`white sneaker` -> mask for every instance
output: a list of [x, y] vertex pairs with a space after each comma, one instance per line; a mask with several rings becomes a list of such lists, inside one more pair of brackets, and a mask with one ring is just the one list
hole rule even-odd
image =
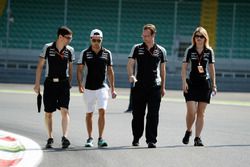
[[91, 138], [88, 138], [86, 143], [85, 146], [86, 147], [93, 147], [94, 146], [93, 143], [93, 138], [89, 137]]

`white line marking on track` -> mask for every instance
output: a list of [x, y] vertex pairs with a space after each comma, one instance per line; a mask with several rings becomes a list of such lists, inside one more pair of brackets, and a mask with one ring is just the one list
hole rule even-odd
[[[215, 100], [211, 99], [211, 104], [221, 105], [225, 105], [238, 106], [250, 107], [250, 102], [246, 101], [242, 101], [228, 100]], [[32, 91], [26, 90], [16, 90], [0, 89], [0, 93], [4, 93], [27, 94], [36, 94]], [[183, 98], [178, 98], [164, 97], [162, 100], [166, 102], [179, 102], [184, 103], [185, 101], [185, 99]], [[123, 99], [128, 100], [129, 98], [129, 96], [119, 95], [118, 93], [117, 98], [118, 99]], [[82, 94], [74, 92], [71, 92], [71, 96], [82, 96]]]

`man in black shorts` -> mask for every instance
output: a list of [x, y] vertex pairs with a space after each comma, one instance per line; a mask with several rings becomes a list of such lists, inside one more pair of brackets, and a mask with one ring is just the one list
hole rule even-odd
[[46, 68], [45, 75], [46, 79], [44, 83], [44, 89], [43, 98], [45, 114], [45, 123], [47, 128], [48, 134], [48, 138], [46, 148], [52, 148], [53, 141], [52, 126], [52, 120], [53, 112], [57, 109], [61, 110], [62, 122], [62, 130], [63, 134], [61, 142], [62, 142], [62, 148], [66, 148], [70, 145], [70, 141], [67, 138], [69, 123], [70, 120], [69, 117], [68, 107], [70, 99], [70, 90], [71, 86], [73, 62], [75, 58], [74, 51], [72, 47], [68, 45], [72, 39], [72, 32], [67, 26], [63, 26], [58, 29], [57, 34], [57, 38], [55, 42], [49, 43], [45, 45], [39, 59], [36, 72], [36, 77], [34, 89], [35, 93], [40, 93], [40, 83], [43, 67], [46, 63]]

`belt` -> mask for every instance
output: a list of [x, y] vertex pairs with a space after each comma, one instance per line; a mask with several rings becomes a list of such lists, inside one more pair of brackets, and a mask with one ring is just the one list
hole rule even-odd
[[60, 82], [68, 81], [68, 78], [57, 78], [47, 77], [46, 80], [50, 81], [55, 83]]

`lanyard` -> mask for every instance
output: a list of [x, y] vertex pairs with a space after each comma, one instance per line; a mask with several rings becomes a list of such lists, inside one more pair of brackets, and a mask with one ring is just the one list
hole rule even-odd
[[198, 65], [197, 68], [199, 73], [204, 73], [203, 65], [202, 67], [200, 63], [201, 63], [201, 58], [202, 60], [204, 53], [204, 49], [199, 56], [199, 53], [197, 52]]
[[204, 55], [204, 49], [201, 53], [200, 55], [197, 50], [197, 54], [198, 64], [200, 67], [201, 63], [200, 65], [202, 59]]

